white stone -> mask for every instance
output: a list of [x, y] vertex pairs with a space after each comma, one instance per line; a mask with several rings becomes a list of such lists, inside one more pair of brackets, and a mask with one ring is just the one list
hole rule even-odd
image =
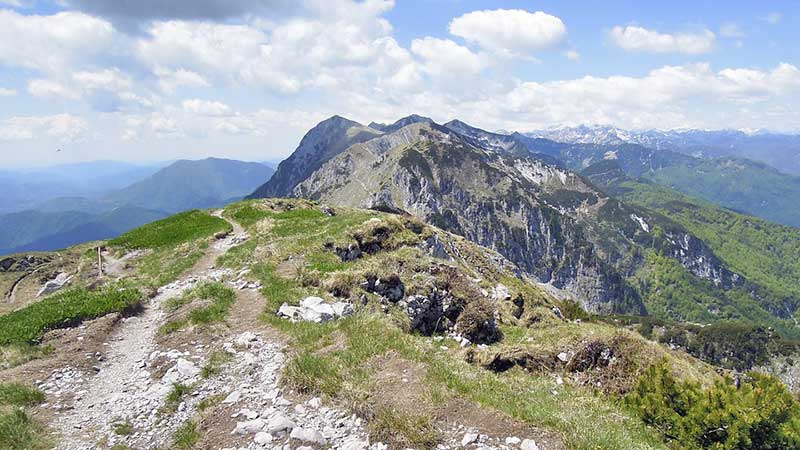
[[341, 447], [341, 450], [366, 450], [369, 446], [369, 442], [352, 437], [345, 440]]
[[565, 352], [560, 352], [557, 356], [557, 358], [561, 361], [565, 363], [569, 361], [569, 355]]
[[327, 445], [327, 441], [323, 435], [317, 430], [313, 429], [306, 429], [297, 427], [293, 429], [290, 435], [291, 439], [299, 440], [300, 441], [323, 446]]
[[267, 425], [266, 421], [262, 419], [255, 419], [251, 420], [242, 422], [237, 422], [234, 434], [242, 435], [251, 434], [257, 433], [264, 430]]
[[269, 433], [274, 433], [285, 432], [290, 431], [296, 427], [295, 423], [287, 417], [281, 414], [278, 414], [271, 417], [268, 422], [266, 429]]
[[466, 433], [462, 438], [461, 442], [461, 446], [467, 446], [474, 443], [478, 441], [479, 435], [476, 433]]
[[266, 445], [272, 442], [273, 438], [274, 437], [270, 434], [264, 431], [256, 433], [254, 440], [255, 443], [261, 445]]
[[514, 446], [518, 445], [522, 442], [520, 438], [511, 436], [513, 437], [508, 437], [504, 440], [506, 445]]
[[177, 371], [183, 378], [188, 379], [193, 378], [199, 375], [201, 371], [196, 365], [189, 361], [183, 358], [179, 358], [175, 366]]
[[224, 399], [222, 403], [225, 404], [231, 404], [235, 403], [239, 401], [241, 397], [241, 392], [237, 390], [232, 392]]
[[535, 441], [530, 439], [524, 439], [521, 444], [521, 447], [520, 445], [521, 450], [539, 450], [539, 448]]

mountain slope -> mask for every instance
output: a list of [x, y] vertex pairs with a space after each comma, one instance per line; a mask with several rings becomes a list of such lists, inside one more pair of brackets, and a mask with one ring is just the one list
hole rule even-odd
[[251, 197], [268, 197], [285, 196], [294, 185], [306, 178], [326, 161], [354, 143], [366, 141], [378, 135], [379, 131], [338, 116], [334, 116], [320, 123], [311, 131], [304, 136], [295, 152], [280, 164], [273, 177], [253, 192]]
[[690, 276], [709, 284], [711, 290], [735, 288], [745, 282], [741, 277], [729, 271], [704, 243], [664, 216], [625, 205], [599, 191], [578, 175], [538, 160], [499, 151], [497, 145], [487, 149], [476, 146], [477, 135], [463, 136], [448, 128], [425, 122], [419, 122], [359, 144], [355, 144], [329, 160], [289, 193], [294, 196], [312, 198], [331, 203], [410, 213], [428, 222], [462, 235], [482, 245], [495, 249], [541, 281], [580, 300], [588, 310], [599, 312], [644, 312], [640, 289], [631, 284], [648, 248], [666, 255]]
[[103, 201], [117, 205], [127, 205], [169, 212], [177, 212], [191, 209], [221, 206], [234, 199], [242, 198], [274, 173], [273, 169], [261, 164], [214, 158], [195, 161], [178, 161], [152, 175], [146, 179], [104, 197]]
[[787, 225], [800, 226], [800, 203], [793, 200], [800, 195], [800, 177], [783, 174], [765, 164], [735, 158], [702, 159], [666, 149], [655, 149], [621, 141], [611, 145], [587, 143], [568, 144], [516, 135], [514, 136], [531, 151], [547, 154], [560, 161], [571, 170], [582, 171], [604, 160], [614, 160], [628, 177], [645, 178], [692, 196], [698, 197], [717, 204]]
[[707, 243], [722, 260], [732, 269], [771, 291], [762, 296], [779, 299], [792, 310], [800, 303], [800, 261], [797, 257], [800, 253], [800, 230], [772, 223], [756, 217], [741, 214], [698, 199], [687, 196], [653, 183], [624, 179], [614, 182], [611, 192], [628, 202], [661, 212], [682, 224]]

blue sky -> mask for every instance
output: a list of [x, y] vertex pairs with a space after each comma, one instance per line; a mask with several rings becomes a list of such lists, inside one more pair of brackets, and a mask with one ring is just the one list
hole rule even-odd
[[800, 132], [800, 45], [800, 1], [682, 1], [660, 2], [622, 1], [334, 0], [140, 0], [136, 2], [110, 2], [106, 0], [0, 0], [0, 148], [3, 166], [12, 167], [98, 159], [144, 161], [218, 156], [258, 161], [288, 155], [308, 128], [333, 113], [364, 121], [389, 121], [414, 112], [442, 121], [458, 118], [488, 129], [525, 130], [582, 124], [610, 124], [625, 128], [766, 128], [787, 132]]

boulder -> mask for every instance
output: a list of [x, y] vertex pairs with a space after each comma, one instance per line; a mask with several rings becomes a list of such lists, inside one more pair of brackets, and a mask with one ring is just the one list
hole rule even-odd
[[275, 433], [289, 432], [295, 428], [296, 424], [290, 419], [286, 415], [278, 414], [271, 417], [267, 423], [265, 430], [270, 433], [274, 434]]
[[327, 446], [327, 441], [323, 435], [317, 429], [299, 428], [294, 428], [290, 434], [290, 439], [298, 440], [305, 443], [314, 444], [321, 446]]
[[503, 301], [510, 300], [512, 297], [510, 292], [506, 286], [500, 283], [499, 283], [492, 289], [492, 299], [498, 301]]
[[268, 423], [264, 420], [259, 418], [259, 419], [250, 420], [242, 422], [237, 422], [234, 432], [234, 434], [240, 435], [253, 434], [258, 433], [264, 430]]
[[425, 335], [429, 336], [436, 332], [444, 313], [441, 301], [436, 297], [433, 299], [420, 295], [412, 295], [399, 303], [404, 309], [409, 318], [411, 329], [416, 330]]

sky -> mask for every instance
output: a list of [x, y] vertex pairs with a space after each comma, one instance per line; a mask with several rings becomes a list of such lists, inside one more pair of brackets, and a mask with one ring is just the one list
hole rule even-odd
[[105, 159], [143, 162], [214, 156], [256, 161], [272, 160], [290, 155], [306, 131], [334, 113], [365, 123], [390, 122], [414, 112], [443, 122], [456, 118], [488, 130], [527, 131], [550, 127], [600, 124], [632, 129], [706, 128], [765, 129], [793, 134], [800, 130], [800, 1], [650, 1], [308, 0], [0, 0], [0, 167], [11, 168]]

